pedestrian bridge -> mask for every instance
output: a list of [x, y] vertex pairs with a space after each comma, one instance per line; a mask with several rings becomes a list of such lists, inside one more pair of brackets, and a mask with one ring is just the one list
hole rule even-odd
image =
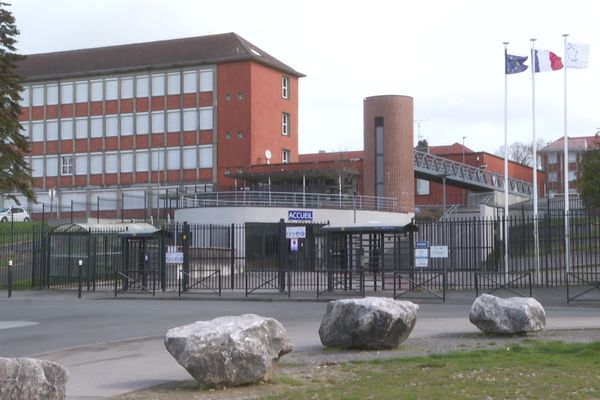
[[[416, 150], [414, 150], [414, 169], [415, 177], [422, 179], [444, 183], [478, 192], [484, 192], [492, 190], [504, 192], [505, 184], [504, 175], [492, 172], [431, 154]], [[508, 182], [508, 194], [530, 197], [533, 195], [533, 188], [531, 183], [509, 177]]]

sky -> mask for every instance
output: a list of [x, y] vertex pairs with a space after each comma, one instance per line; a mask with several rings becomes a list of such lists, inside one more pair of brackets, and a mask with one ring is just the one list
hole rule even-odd
[[[362, 150], [363, 146], [363, 99], [370, 96], [391, 94], [409, 96], [414, 99], [414, 140], [427, 139], [430, 145], [464, 144], [472, 150], [493, 153], [504, 145], [505, 117], [504, 42], [509, 42], [509, 54], [528, 56], [534, 38], [536, 48], [550, 50], [563, 57], [563, 34], [569, 34], [569, 42], [590, 44], [590, 63], [588, 69], [567, 69], [567, 131], [569, 136], [592, 136], [600, 129], [600, 31], [593, 0], [554, 1], [438, 0], [403, 1], [305, 0], [301, 2], [284, 0], [161, 0], [13, 0], [10, 7], [20, 31], [17, 47], [21, 55], [234, 32], [306, 76], [299, 81], [299, 152]], [[564, 136], [565, 71], [535, 73], [536, 136], [548, 142]], [[532, 142], [532, 73], [528, 71], [507, 76], [507, 142]]]

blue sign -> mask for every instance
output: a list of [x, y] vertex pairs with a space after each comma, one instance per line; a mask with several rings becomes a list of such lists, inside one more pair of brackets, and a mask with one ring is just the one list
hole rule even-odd
[[427, 248], [429, 247], [428, 242], [429, 241], [416, 241], [415, 244], [415, 248]]
[[288, 220], [291, 221], [312, 221], [313, 219], [313, 213], [312, 211], [300, 210], [288, 210]]

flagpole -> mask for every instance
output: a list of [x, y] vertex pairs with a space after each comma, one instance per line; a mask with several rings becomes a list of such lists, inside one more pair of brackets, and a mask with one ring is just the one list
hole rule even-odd
[[570, 243], [569, 220], [569, 190], [568, 145], [567, 116], [567, 47], [567, 40], [568, 34], [563, 34], [564, 46], [564, 58], [565, 62], [564, 73], [564, 128], [563, 161], [564, 169], [563, 173], [564, 187], [564, 226], [565, 234], [564, 232], [565, 242], [565, 269], [566, 273], [570, 273]]
[[508, 199], [508, 144], [507, 117], [508, 113], [507, 109], [508, 87], [507, 82], [506, 59], [508, 42], [503, 42], [505, 51], [505, 67], [504, 94], [505, 92], [504, 101], [504, 237], [505, 243], [504, 254], [505, 274], [506, 282], [508, 282], [508, 248], [509, 244], [508, 221], [509, 212]]
[[536, 123], [535, 92], [535, 76], [537, 64], [537, 60], [535, 56], [535, 44], [536, 38], [531, 38], [531, 53], [532, 65], [531, 69], [532, 83], [532, 136], [533, 169], [533, 220], [534, 218], [533, 224], [534, 228], [533, 230], [535, 253], [535, 264], [538, 281], [538, 285], [542, 283], [540, 272], [539, 238], [538, 215], [538, 194], [537, 171]]

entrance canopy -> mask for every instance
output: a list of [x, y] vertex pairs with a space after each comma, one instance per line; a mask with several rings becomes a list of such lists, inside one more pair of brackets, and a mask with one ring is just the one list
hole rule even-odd
[[123, 237], [151, 237], [162, 231], [152, 225], [145, 223], [103, 223], [99, 224], [79, 223], [72, 223], [70, 224], [64, 224], [57, 227], [52, 230], [52, 234], [87, 233], [93, 234], [110, 233], [115, 233]]
[[323, 231], [331, 233], [346, 233], [351, 234], [355, 233], [359, 234], [386, 233], [405, 233], [418, 231], [418, 227], [412, 223], [405, 225], [396, 225], [376, 224], [354, 225], [324, 226]]

